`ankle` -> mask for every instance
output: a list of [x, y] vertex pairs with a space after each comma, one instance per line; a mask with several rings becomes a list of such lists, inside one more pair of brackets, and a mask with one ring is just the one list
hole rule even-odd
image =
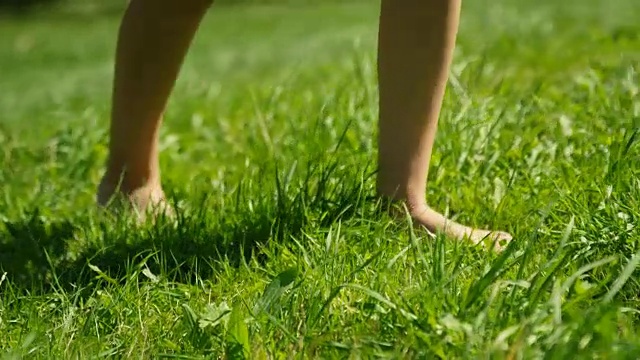
[[[106, 206], [114, 201], [117, 203], [124, 201], [132, 204], [137, 208], [141, 209], [145, 208], [150, 204], [157, 203], [164, 199], [164, 193], [159, 182], [126, 182], [115, 180], [105, 175], [98, 186], [96, 197], [97, 203], [102, 206]], [[132, 184], [136, 184], [134, 187]]]
[[394, 204], [405, 204], [411, 214], [421, 212], [428, 207], [426, 201], [423, 191], [412, 191], [406, 187], [398, 186], [393, 187], [384, 185], [379, 183], [377, 187], [377, 195], [385, 201]]
[[108, 184], [119, 187], [123, 192], [132, 191], [136, 189], [148, 187], [160, 187], [160, 175], [159, 166], [157, 162], [145, 160], [146, 161], [128, 161], [114, 160], [110, 159], [107, 164], [107, 168], [102, 181]]
[[121, 169], [116, 169], [109, 167], [103, 176], [99, 185], [98, 194], [107, 194], [110, 196], [115, 193], [120, 193], [126, 195], [130, 195], [137, 192], [147, 192], [147, 190], [157, 189], [161, 189], [160, 179], [159, 175], [153, 174], [147, 174], [131, 172]]
[[393, 216], [403, 218], [408, 215], [414, 219], [422, 219], [428, 213], [430, 209], [424, 200], [422, 201], [412, 201], [405, 197], [392, 197], [377, 193], [382, 202], [382, 208]]

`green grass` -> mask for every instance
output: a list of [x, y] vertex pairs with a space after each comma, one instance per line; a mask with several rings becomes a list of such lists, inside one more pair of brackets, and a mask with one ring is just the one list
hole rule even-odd
[[636, 358], [640, 356], [639, 317], [640, 183], [639, 4], [636, 0], [544, 1], [523, 0], [465, 1], [457, 51], [430, 172], [428, 203], [463, 223], [507, 229], [517, 239], [502, 256], [414, 231], [407, 222], [393, 222], [375, 202], [376, 115], [375, 44], [378, 5], [365, 3], [288, 6], [221, 7], [211, 12], [199, 33], [171, 101], [162, 135], [162, 166], [165, 188], [178, 210], [178, 221], [135, 227], [126, 219], [105, 219], [94, 209], [94, 191], [105, 161], [110, 82], [118, 14], [59, 13], [0, 21], [0, 348], [8, 358], [175, 358], [226, 357], [419, 358]]

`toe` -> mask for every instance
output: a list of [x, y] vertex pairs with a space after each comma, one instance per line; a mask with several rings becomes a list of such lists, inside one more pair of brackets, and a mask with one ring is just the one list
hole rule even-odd
[[504, 250], [512, 240], [512, 235], [506, 232], [502, 231], [496, 231], [490, 233], [486, 238], [486, 245], [490, 247], [493, 242], [493, 250], [499, 252]]

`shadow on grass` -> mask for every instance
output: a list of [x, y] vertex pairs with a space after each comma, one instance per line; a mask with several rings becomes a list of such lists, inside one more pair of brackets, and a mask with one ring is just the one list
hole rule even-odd
[[267, 258], [258, 249], [270, 241], [285, 245], [293, 237], [298, 237], [306, 226], [325, 227], [339, 220], [351, 218], [364, 211], [368, 213], [367, 218], [375, 214], [381, 204], [370, 204], [364, 184], [368, 180], [363, 176], [349, 176], [348, 180], [332, 184], [331, 175], [337, 171], [334, 166], [320, 169], [312, 169], [298, 185], [291, 187], [276, 176], [276, 199], [268, 194], [261, 196], [250, 195], [252, 201], [248, 201], [243, 194], [250, 191], [239, 187], [232, 209], [207, 205], [206, 197], [191, 211], [177, 211], [174, 221], [159, 219], [157, 223], [137, 226], [122, 218], [106, 221], [85, 217], [71, 221], [45, 221], [37, 210], [19, 220], [0, 223], [0, 277], [6, 271], [8, 279], [20, 289], [31, 292], [50, 291], [56, 287], [66, 289], [85, 286], [98, 276], [120, 283], [125, 281], [145, 267], [155, 274], [162, 274], [170, 281], [194, 283], [199, 279], [211, 277], [221, 265], [236, 267], [251, 260], [262, 262]]
[[[206, 278], [213, 274], [220, 260], [235, 267], [252, 258], [260, 260], [260, 255], [255, 251], [260, 244], [264, 244], [274, 236], [273, 220], [264, 214], [253, 217], [240, 217], [236, 220], [213, 224], [200, 214], [187, 217], [179, 215], [176, 222], [160, 221], [155, 225], [132, 226], [123, 220], [91, 226], [67, 221], [49, 222], [44, 220], [35, 212], [27, 218], [13, 222], [4, 222], [5, 231], [0, 231], [0, 274], [6, 272], [7, 279], [19, 288], [31, 292], [50, 291], [57, 287], [67, 290], [72, 287], [81, 287], [88, 284], [101, 272], [107, 277], [118, 282], [125, 281], [132, 274], [131, 270], [145, 266], [153, 273], [168, 276], [169, 280], [192, 283], [198, 278]], [[279, 231], [296, 232], [301, 226], [292, 223]]]

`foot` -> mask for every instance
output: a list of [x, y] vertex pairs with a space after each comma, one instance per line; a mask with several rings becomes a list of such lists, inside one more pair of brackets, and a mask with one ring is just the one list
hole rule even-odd
[[433, 233], [440, 232], [444, 233], [448, 237], [456, 240], [469, 241], [476, 245], [481, 245], [485, 247], [491, 247], [493, 243], [493, 250], [498, 252], [504, 250], [512, 238], [511, 234], [503, 231], [498, 231], [474, 228], [461, 224], [446, 218], [445, 216], [424, 204], [418, 207], [409, 207], [409, 213], [415, 225], [422, 227]]
[[133, 209], [137, 216], [139, 221], [144, 221], [148, 213], [151, 213], [154, 218], [162, 214], [171, 216], [172, 212], [166, 201], [165, 195], [160, 185], [147, 184], [133, 188], [127, 188], [123, 186], [118, 186], [117, 182], [110, 181], [105, 177], [101, 182], [98, 188], [96, 200], [100, 207], [118, 211], [125, 209]]

